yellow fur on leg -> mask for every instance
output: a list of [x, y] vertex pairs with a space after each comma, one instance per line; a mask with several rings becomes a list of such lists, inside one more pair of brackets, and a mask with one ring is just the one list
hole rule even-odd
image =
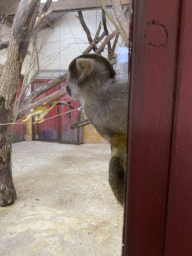
[[112, 147], [111, 152], [111, 157], [119, 157], [122, 161], [122, 165], [124, 169], [125, 170], [126, 170], [127, 154], [127, 136], [123, 134], [120, 134], [115, 136], [110, 139], [110, 143]]

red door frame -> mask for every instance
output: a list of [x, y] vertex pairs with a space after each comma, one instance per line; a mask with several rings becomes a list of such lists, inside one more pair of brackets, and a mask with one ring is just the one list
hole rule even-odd
[[192, 0], [185, 0], [182, 5], [180, 37], [180, 42], [177, 79], [177, 89], [175, 111], [175, 115], [173, 131], [173, 139], [171, 160], [170, 169], [170, 178], [166, 228], [165, 253], [166, 256], [172, 255], [176, 256], [185, 255], [192, 255], [192, 46]]
[[128, 136], [128, 174], [125, 210], [123, 248], [122, 256], [160, 256], [164, 255], [173, 256], [192, 255], [192, 159], [190, 159], [190, 150], [192, 153], [192, 143], [189, 138], [192, 134], [192, 111], [191, 86], [192, 55], [190, 50], [192, 43], [192, 32], [191, 28], [192, 20], [192, 0], [134, 0], [134, 7], [131, 76]]

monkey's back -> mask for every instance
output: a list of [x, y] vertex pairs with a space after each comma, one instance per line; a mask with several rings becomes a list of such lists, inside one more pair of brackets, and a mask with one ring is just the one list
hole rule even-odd
[[[101, 86], [100, 86], [98, 90], [90, 89], [87, 91], [87, 95], [84, 97], [85, 101], [85, 105], [84, 107], [86, 116], [101, 135], [108, 140], [112, 137], [121, 134], [127, 134], [127, 120], [128, 98], [128, 82], [119, 82], [112, 80]], [[91, 100], [87, 99], [91, 98]]]

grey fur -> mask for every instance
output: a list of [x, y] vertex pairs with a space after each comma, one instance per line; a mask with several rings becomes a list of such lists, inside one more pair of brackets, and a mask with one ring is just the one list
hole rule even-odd
[[[93, 54], [86, 54], [80, 56], [73, 60], [69, 66], [68, 84], [66, 88], [72, 98], [82, 98], [84, 101], [84, 108], [86, 116], [101, 135], [111, 143], [111, 138], [122, 134], [127, 135], [127, 119], [128, 97], [128, 82], [117, 81], [115, 77], [115, 72], [112, 66], [106, 59], [99, 55]], [[109, 172], [109, 181], [113, 191], [118, 201], [122, 204], [124, 199], [124, 182], [125, 176], [120, 178], [119, 178], [118, 172], [122, 173], [122, 168], [125, 174], [126, 164], [119, 164], [126, 161], [126, 153], [122, 153], [117, 147], [115, 149], [113, 144], [112, 147], [112, 157], [110, 161]], [[87, 62], [87, 66], [79, 66], [81, 62]], [[90, 68], [91, 64], [91, 70], [85, 70]]]

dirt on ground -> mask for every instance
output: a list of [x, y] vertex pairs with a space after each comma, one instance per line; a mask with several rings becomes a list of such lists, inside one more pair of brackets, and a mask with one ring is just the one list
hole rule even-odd
[[108, 168], [110, 156], [110, 148], [109, 144], [93, 144], [69, 145], [56, 143], [38, 142], [29, 141], [17, 143], [13, 145], [13, 179], [17, 194], [17, 199], [15, 203], [8, 207], [0, 208], [0, 256], [112, 256], [121, 256], [123, 213], [123, 209], [116, 201], [108, 183]]

